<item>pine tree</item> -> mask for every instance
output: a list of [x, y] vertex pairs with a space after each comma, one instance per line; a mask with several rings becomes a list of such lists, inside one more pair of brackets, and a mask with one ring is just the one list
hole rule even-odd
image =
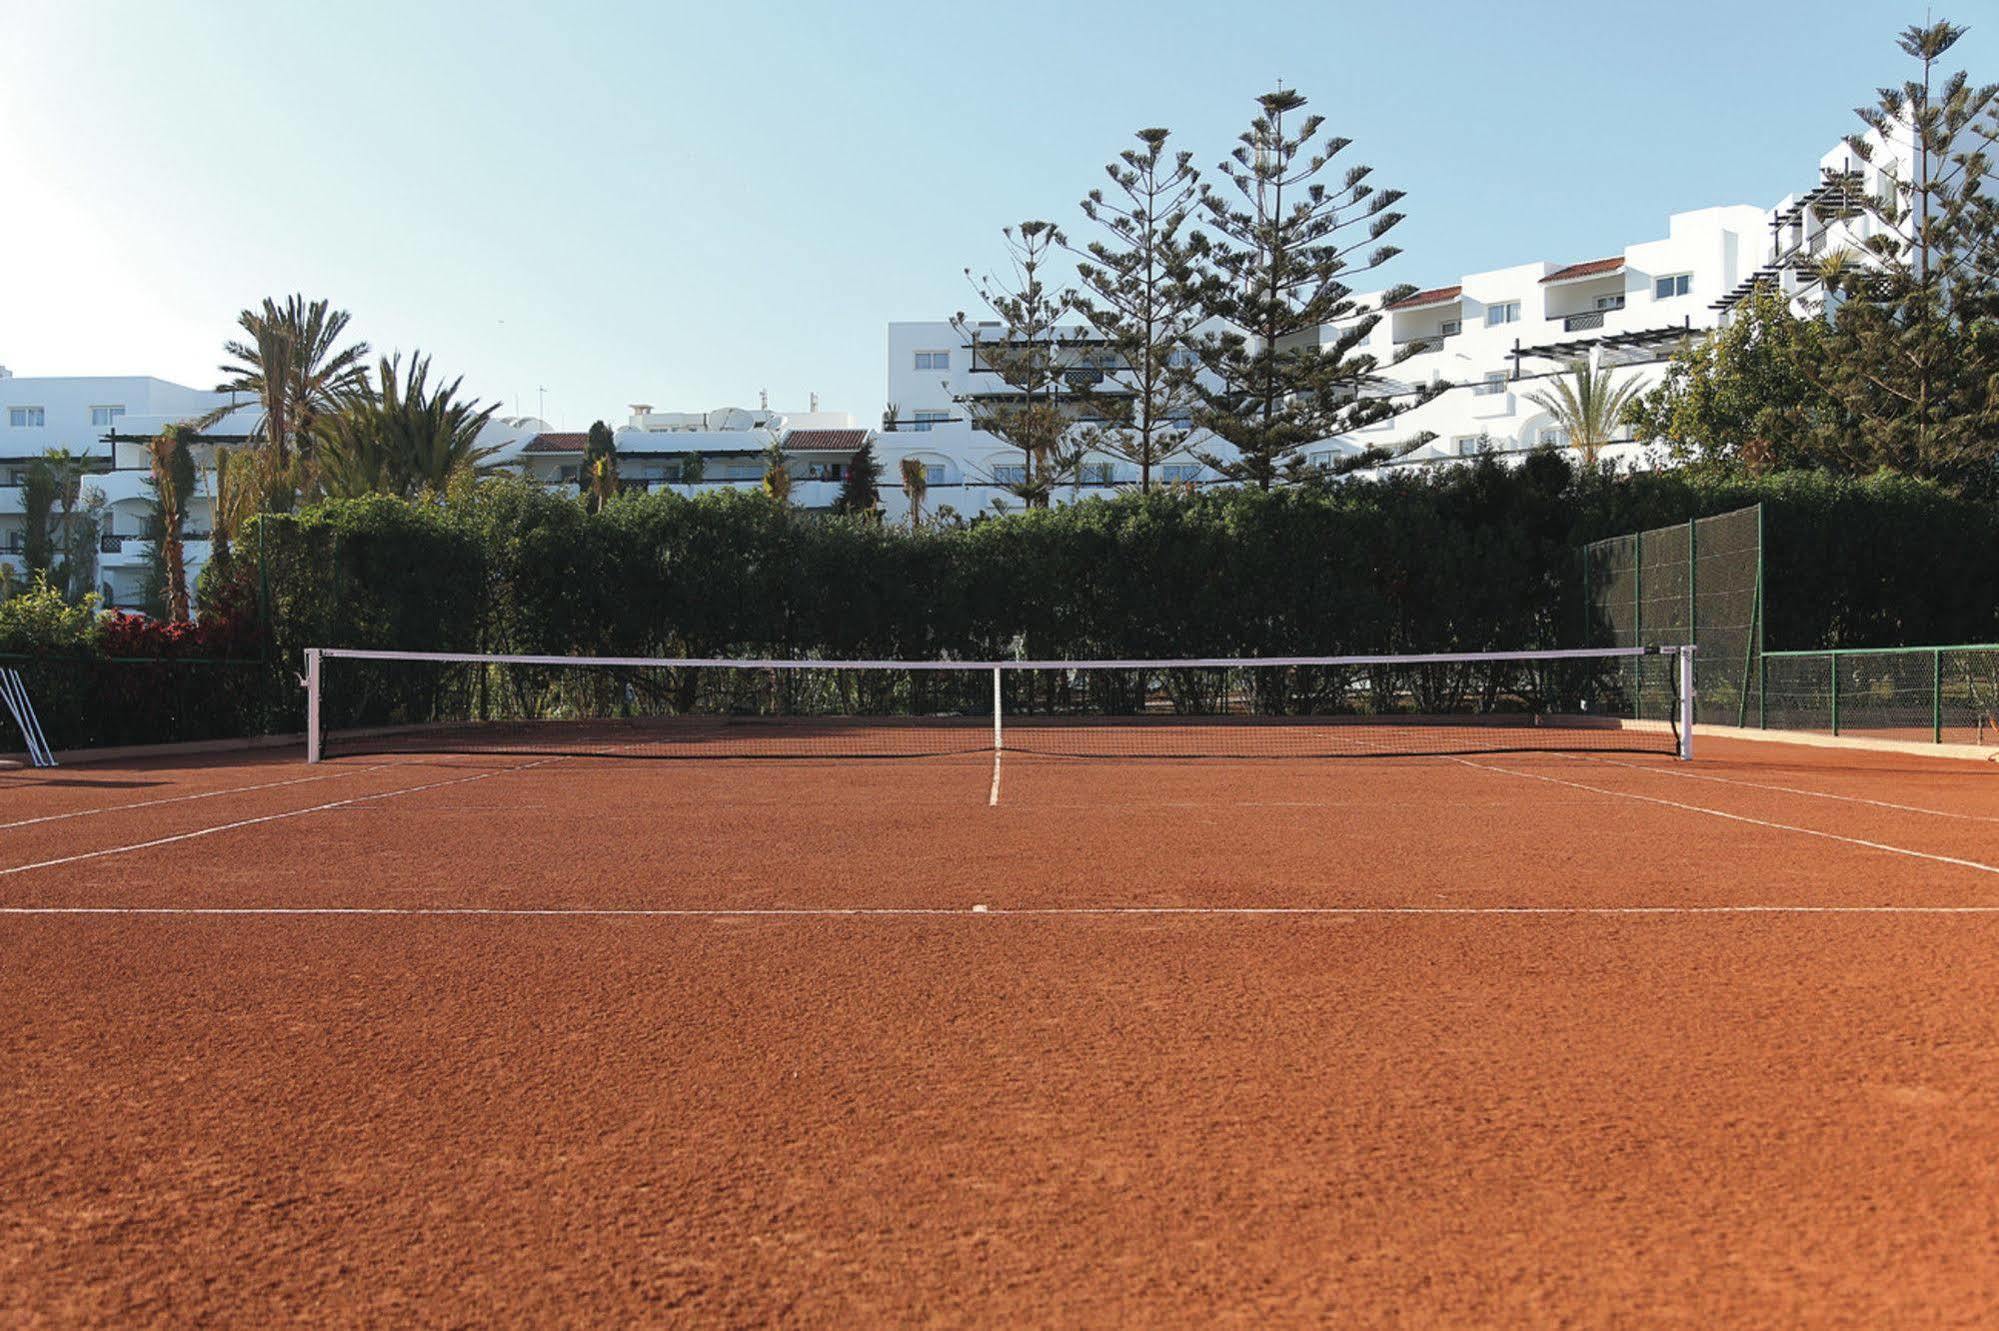
[[[1203, 460], [1229, 478], [1263, 487], [1304, 473], [1300, 450], [1309, 443], [1371, 425], [1427, 401], [1448, 386], [1438, 383], [1393, 399], [1377, 390], [1377, 359], [1357, 351], [1382, 316], [1355, 299], [1349, 282], [1400, 253], [1385, 244], [1359, 256], [1358, 247], [1378, 241], [1404, 217], [1394, 209], [1403, 192], [1374, 190], [1367, 165], [1352, 165], [1332, 188], [1318, 179], [1351, 144], [1346, 138], [1318, 139], [1324, 118], [1308, 115], [1293, 128], [1286, 122], [1307, 104], [1295, 90], [1279, 90], [1259, 97], [1260, 110], [1220, 171], [1234, 189], [1231, 196], [1203, 183], [1199, 205], [1210, 241], [1201, 258], [1203, 311], [1220, 326], [1202, 335], [1195, 347], [1209, 378], [1199, 382], [1195, 422], [1235, 448], [1235, 457], [1203, 454]], [[1408, 291], [1405, 286], [1385, 293], [1386, 304]]]
[[854, 454], [847, 467], [840, 492], [833, 506], [836, 512], [854, 515], [875, 515], [878, 511], [880, 502], [879, 485], [882, 469], [870, 439]]
[[1188, 151], [1165, 154], [1169, 130], [1148, 127], [1135, 133], [1141, 148], [1124, 150], [1105, 170], [1113, 190], [1093, 189], [1081, 204], [1082, 212], [1105, 233], [1079, 251], [1077, 307], [1098, 334], [1115, 367], [1107, 391], [1094, 394], [1093, 407], [1102, 422], [1088, 433], [1087, 444], [1137, 464], [1141, 489], [1150, 489], [1155, 468], [1183, 448], [1195, 399], [1190, 343], [1203, 314], [1194, 261], [1203, 248], [1202, 237], [1188, 226], [1199, 191], [1199, 174]]
[[1833, 314], [1830, 353], [1815, 377], [1845, 419], [1824, 445], [1852, 470], [1888, 468], [1989, 492], [1999, 488], [1999, 278], [1999, 197], [1995, 197], [1993, 144], [1999, 137], [1999, 85], [1972, 86], [1963, 72], [1941, 78], [1936, 66], [1966, 29], [1943, 21], [1904, 30], [1899, 48], [1920, 65], [1920, 77], [1881, 91], [1877, 105], [1857, 112], [1869, 131], [1847, 140], [1854, 156], [1871, 163], [1885, 141], [1907, 144], [1913, 157], [1906, 175], [1890, 175], [1886, 193], [1855, 192], [1855, 205], [1879, 225], [1864, 243], [1863, 259], [1831, 279], [1827, 298]]
[[1006, 276], [968, 277], [1001, 326], [997, 336], [982, 328], [960, 311], [951, 322], [970, 348], [974, 372], [990, 372], [1000, 388], [974, 391], [958, 398], [974, 429], [990, 433], [1022, 453], [1021, 478], [1006, 487], [1030, 507], [1047, 507], [1052, 490], [1081, 460], [1068, 437], [1085, 399], [1070, 380], [1069, 352], [1060, 321], [1076, 309], [1074, 292], [1049, 284], [1045, 271], [1055, 249], [1066, 244], [1062, 233], [1049, 222], [1030, 220], [1003, 232], [1012, 271]]

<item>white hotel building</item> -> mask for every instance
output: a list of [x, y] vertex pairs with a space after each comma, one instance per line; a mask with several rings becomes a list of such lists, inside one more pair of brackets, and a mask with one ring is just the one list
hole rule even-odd
[[[0, 366], [0, 562], [19, 583], [25, 581], [22, 483], [32, 462], [54, 448], [84, 457], [88, 471], [80, 488], [83, 502], [102, 496], [95, 586], [106, 607], [135, 606], [143, 601], [148, 552], [142, 535], [151, 498], [146, 442], [169, 424], [198, 421], [218, 409], [230, 409], [201, 433], [208, 442], [195, 445], [197, 488], [185, 526], [185, 557], [191, 593], [210, 552], [213, 447], [241, 444], [249, 438], [261, 415], [255, 403], [229, 394], [192, 388], [149, 376], [17, 377]], [[492, 421], [481, 441], [517, 451], [521, 442], [546, 428], [542, 421]]]
[[[1305, 450], [1307, 462], [1329, 465], [1373, 447], [1400, 455], [1371, 472], [1439, 465], [1488, 451], [1505, 456], [1567, 442], [1548, 412], [1528, 398], [1581, 360], [1611, 367], [1648, 388], [1657, 384], [1671, 355], [1688, 336], [1718, 327], [1760, 281], [1798, 301], [1812, 297], [1811, 268], [1826, 252], [1856, 248], [1875, 224], [1839, 204], [1852, 191], [1881, 192], [1888, 171], [1906, 170], [1907, 153], [1877, 150], [1874, 163], [1860, 163], [1843, 143], [1820, 159], [1818, 184], [1769, 208], [1740, 204], [1672, 214], [1664, 238], [1629, 245], [1616, 254], [1578, 260], [1541, 261], [1461, 276], [1394, 301], [1355, 353], [1373, 356], [1381, 367], [1379, 393], [1411, 395], [1440, 381], [1451, 386], [1435, 398], [1368, 429], [1328, 439]], [[1003, 482], [1020, 471], [1020, 453], [969, 425], [965, 400], [1006, 388], [976, 368], [969, 340], [945, 320], [889, 324], [887, 386], [893, 427], [877, 444], [893, 480], [896, 457], [915, 454], [930, 466], [932, 507], [942, 501], [967, 514], [1010, 499]], [[1088, 457], [1080, 476], [1057, 492], [1057, 500], [1136, 483], [1136, 465], [1110, 455]], [[1193, 455], [1229, 451], [1219, 440], [1196, 437], [1163, 471], [1165, 481], [1209, 483], [1219, 478]], [[1605, 451], [1620, 466], [1643, 466], [1662, 461], [1663, 449], [1629, 439]], [[1081, 326], [1062, 330], [1065, 340], [1084, 346], [1093, 335]], [[1002, 337], [997, 323], [975, 328], [978, 337]], [[1331, 344], [1338, 328], [1328, 325], [1317, 340]], [[1381, 291], [1361, 296], [1367, 306], [1379, 306]]]

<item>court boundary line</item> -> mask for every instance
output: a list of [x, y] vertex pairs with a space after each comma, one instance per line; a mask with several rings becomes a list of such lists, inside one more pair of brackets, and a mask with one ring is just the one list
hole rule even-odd
[[1, 831], [87, 816], [153, 807], [179, 802], [185, 802], [238, 793], [245, 793], [332, 779], [342, 776], [378, 771], [403, 764], [382, 763], [366, 767], [349, 767], [308, 776], [139, 801], [129, 803], [43, 815], [0, 824]]
[[1961, 867], [1998, 876], [1999, 867], [1977, 861], [1797, 826], [1639, 793], [1591, 785], [1542, 774], [1499, 767], [1455, 757], [1456, 762], [1475, 769], [1558, 785], [1599, 794], [1653, 804], [1737, 822], [1829, 840], [1877, 851]]
[[1999, 816], [1967, 814], [1831, 792], [1775, 785], [1665, 767], [1652, 766], [1588, 754], [1568, 753], [1569, 757], [1624, 767], [1636, 770], [1768, 791], [1856, 803], [1898, 811], [1955, 819], [1987, 823], [1999, 823]]
[[219, 833], [398, 796], [454, 786], [521, 771], [559, 760], [557, 756], [517, 766], [483, 770], [472, 775], [380, 792], [373, 792], [299, 809], [276, 812], [121, 846], [108, 847], [32, 863], [0, 868], [0, 877], [134, 852], [201, 838]]
[[507, 907], [438, 906], [422, 907], [312, 906], [0, 906], [0, 917], [34, 916], [351, 918], [636, 919], [694, 919], [741, 918], [782, 920], [908, 918], [986, 919], [1003, 918], [1263, 917], [1268, 918], [1393, 917], [1647, 917], [1771, 915], [1882, 916], [1999, 916], [1999, 904], [1935, 905], [1839, 905], [1772, 903], [1740, 903], [1709, 905], [1595, 906], [1556, 905], [1476, 906], [1146, 906], [1006, 907], [981, 904], [959, 907]]

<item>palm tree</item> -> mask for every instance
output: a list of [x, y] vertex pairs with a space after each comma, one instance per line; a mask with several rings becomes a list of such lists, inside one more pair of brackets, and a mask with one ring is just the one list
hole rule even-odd
[[924, 464], [914, 456], [905, 455], [900, 462], [900, 474], [903, 487], [909, 506], [909, 519], [912, 530], [921, 526], [922, 520], [922, 510], [927, 494], [927, 472]]
[[255, 459], [218, 446], [214, 451], [211, 473], [211, 535], [213, 543], [213, 559], [226, 567], [231, 556], [233, 542], [248, 520], [258, 512], [261, 496], [255, 469]]
[[195, 482], [195, 464], [189, 445], [196, 431], [185, 423], [168, 424], [147, 446], [155, 508], [154, 520], [157, 553], [163, 576], [162, 595], [167, 619], [183, 623], [190, 618], [182, 534]]
[[[337, 347], [351, 318], [347, 311], [331, 310], [326, 300], [310, 301], [295, 293], [281, 305], [266, 297], [260, 310], [242, 310], [238, 321], [248, 340], [226, 342], [224, 351], [234, 362], [220, 367], [227, 377], [216, 391], [251, 394], [262, 408], [257, 430], [267, 446], [262, 468], [269, 496], [283, 508], [311, 489], [316, 431], [322, 419], [337, 413], [368, 391], [365, 341]], [[221, 408], [197, 423], [204, 429], [228, 413]]]
[[457, 479], [476, 474], [496, 449], [476, 442], [496, 407], [458, 399], [463, 377], [432, 389], [428, 382], [431, 358], [416, 354], [405, 372], [399, 355], [378, 360], [379, 393], [354, 399], [320, 426], [319, 471], [326, 492], [343, 498], [383, 492], [406, 496], [443, 493]]
[[764, 452], [765, 468], [763, 479], [763, 487], [766, 493], [780, 505], [788, 504], [792, 486], [792, 479], [778, 435], [773, 431], [770, 443]]
[[601, 512], [619, 490], [619, 479], [614, 455], [607, 454], [585, 463], [585, 483], [589, 502], [589, 511], [593, 513]]
[[1635, 375], [1618, 384], [1608, 367], [1595, 366], [1584, 360], [1570, 363], [1570, 378], [1555, 381], [1552, 393], [1529, 393], [1528, 400], [1548, 411], [1580, 453], [1585, 466], [1594, 467], [1599, 451], [1612, 442], [1626, 411], [1638, 395], [1640, 385]]

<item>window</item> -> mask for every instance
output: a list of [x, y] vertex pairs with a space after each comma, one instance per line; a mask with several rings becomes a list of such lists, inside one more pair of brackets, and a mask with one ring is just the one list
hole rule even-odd
[[38, 406], [18, 406], [9, 408], [9, 427], [14, 428], [43, 428], [45, 424], [45, 409]]
[[1167, 353], [1164, 360], [1165, 365], [1174, 368], [1192, 368], [1198, 364], [1198, 356], [1191, 348], [1174, 348]]
[[1538, 437], [1538, 444], [1543, 446], [1556, 447], [1564, 447], [1567, 441], [1565, 432], [1557, 427], [1544, 427], [1539, 430]]
[[1655, 300], [1665, 300], [1688, 295], [1690, 290], [1691, 274], [1683, 274], [1658, 277], [1655, 281]]
[[93, 427], [111, 427], [125, 414], [125, 407], [121, 405], [101, 405], [91, 407], [91, 423]]
[[1026, 480], [1026, 469], [1024, 464], [998, 464], [991, 468], [994, 483], [1000, 485], [1023, 485]]
[[1607, 311], [1623, 309], [1626, 303], [1626, 298], [1622, 293], [1613, 295], [1604, 295], [1596, 297], [1594, 301], [1594, 309], [1601, 311]]
[[1462, 321], [1458, 319], [1449, 319], [1441, 322], [1439, 336], [1448, 337], [1458, 335], [1462, 329]]
[[1113, 483], [1115, 478], [1114, 464], [1108, 462], [1097, 461], [1081, 463], [1079, 470], [1079, 477], [1082, 483], [1093, 485], [1108, 485]]
[[1459, 456], [1474, 456], [1487, 451], [1487, 441], [1484, 435], [1466, 435], [1455, 437], [1452, 442], [1453, 452]]
[[951, 353], [947, 351], [917, 351], [914, 356], [914, 368], [919, 371], [946, 371], [950, 370]]
[[951, 416], [948, 411], [919, 409], [914, 412], [914, 430], [921, 432], [929, 432], [935, 424], [951, 421]]
[[1492, 327], [1519, 321], [1521, 312], [1520, 301], [1507, 301], [1488, 305], [1486, 311], [1486, 325]]
[[1168, 463], [1160, 468], [1161, 477], [1164, 482], [1171, 484], [1194, 484], [1199, 478], [1201, 468], [1199, 464], [1191, 463]]
[[580, 465], [562, 465], [557, 468], [557, 481], [561, 484], [579, 484], [580, 470]]
[[1497, 395], [1506, 392], [1507, 376], [1506, 371], [1489, 371], [1484, 374], [1482, 382], [1475, 387], [1475, 394], [1481, 396]]
[[9, 488], [18, 488], [24, 485], [26, 472], [22, 469], [16, 468], [8, 470], [6, 484]]

